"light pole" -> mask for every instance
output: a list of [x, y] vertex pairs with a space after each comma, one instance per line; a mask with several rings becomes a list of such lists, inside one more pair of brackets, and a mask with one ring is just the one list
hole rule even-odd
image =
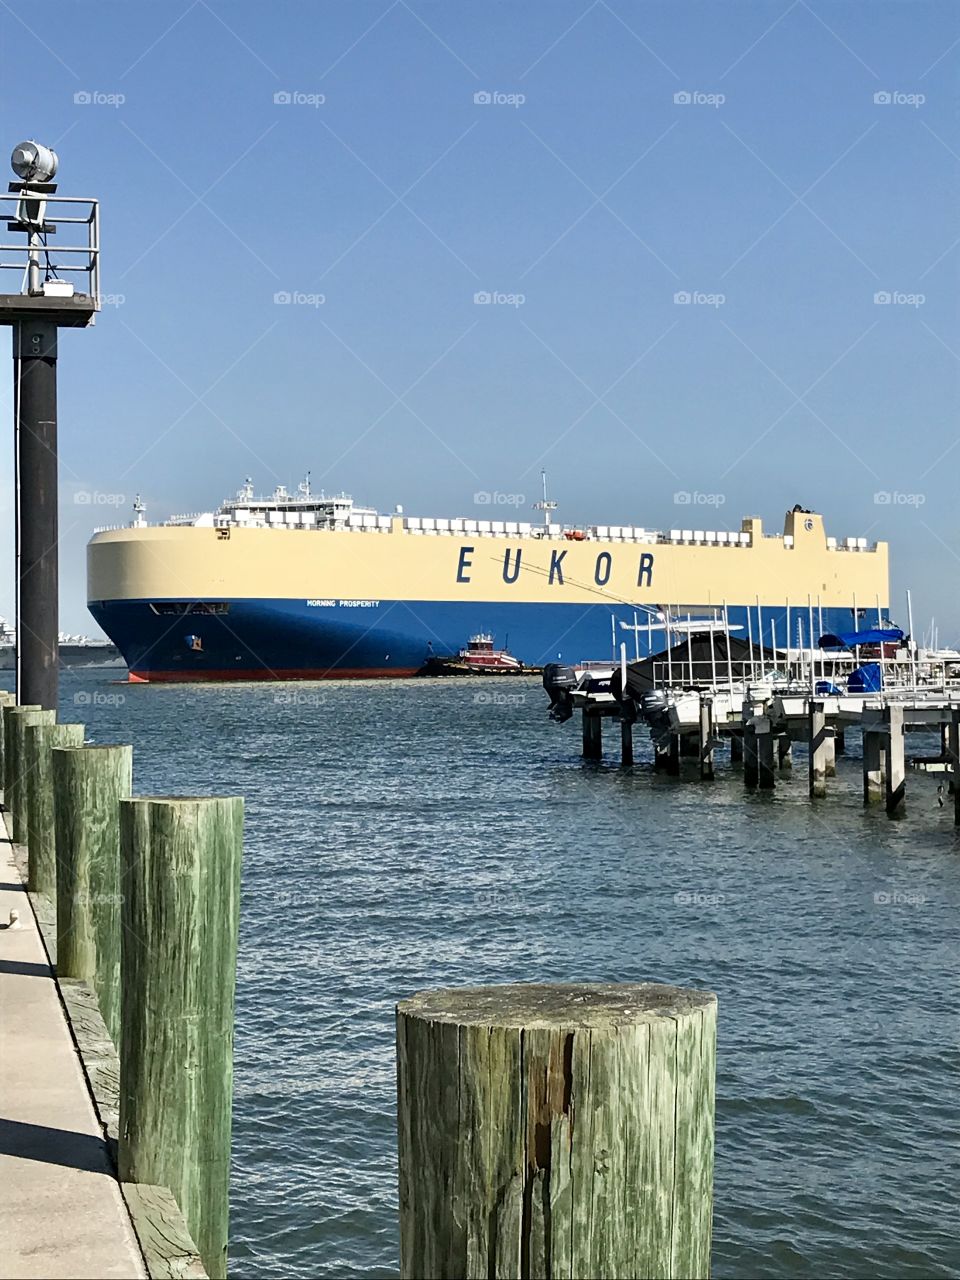
[[[59, 167], [56, 152], [30, 140], [15, 147], [10, 162], [18, 179], [1, 198], [16, 206], [5, 230], [26, 235], [26, 243], [0, 245], [0, 255], [16, 254], [14, 261], [0, 260], [0, 272], [22, 272], [19, 293], [0, 293], [0, 324], [11, 326], [13, 339], [15, 442], [17, 622], [17, 702], [56, 710], [58, 701], [58, 476], [57, 453], [57, 349], [59, 328], [89, 326], [100, 308], [98, 201], [84, 198], [56, 196], [57, 184], [51, 181]], [[52, 252], [47, 240], [63, 228], [69, 237], [81, 225], [87, 229], [83, 242], [58, 244]], [[79, 293], [74, 284], [61, 278], [60, 272], [79, 273], [87, 290]], [[48, 205], [67, 206], [55, 222], [47, 220]], [[51, 252], [70, 259], [58, 266], [51, 263]]]

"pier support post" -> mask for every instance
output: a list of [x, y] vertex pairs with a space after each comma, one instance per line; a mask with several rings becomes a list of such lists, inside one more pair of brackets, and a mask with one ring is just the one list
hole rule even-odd
[[733, 732], [730, 738], [730, 758], [731, 764], [742, 763], [744, 758], [743, 741], [743, 737], [741, 733]]
[[960, 827], [960, 708], [951, 708], [951, 718], [948, 728], [948, 752], [951, 770], [951, 777], [954, 805], [954, 823]]
[[781, 771], [791, 770], [793, 766], [792, 749], [792, 741], [788, 734], [785, 733], [778, 736], [777, 741], [777, 758], [778, 766]]
[[58, 971], [61, 976], [84, 979], [93, 987], [105, 1025], [115, 1045], [119, 1049], [121, 993], [121, 906], [123, 891], [120, 861], [120, 801], [130, 795], [132, 783], [132, 746], [81, 746], [55, 748], [51, 754], [55, 830]]
[[886, 771], [886, 811], [889, 816], [895, 816], [903, 812], [905, 807], [905, 754], [904, 709], [901, 704], [892, 703], [884, 707]]
[[834, 730], [834, 751], [835, 755], [842, 755], [846, 754], [845, 736], [845, 730], [843, 726], [837, 726]]
[[23, 786], [25, 799], [28, 857], [28, 888], [56, 902], [56, 867], [52, 749], [59, 747], [82, 747], [84, 738], [84, 726], [79, 724], [38, 724], [26, 726], [24, 733], [24, 755]]
[[6, 708], [16, 706], [14, 693], [6, 691], [0, 691], [0, 787], [4, 786], [4, 742], [5, 734], [4, 721], [6, 713]]
[[446, 1276], [512, 1280], [520, 1276], [679, 1276], [697, 1280], [709, 1275], [714, 1131], [716, 997], [708, 992], [653, 985], [524, 985], [427, 991], [397, 1005], [400, 1273], [404, 1279]]
[[756, 745], [758, 782], [761, 790], [772, 790], [775, 786], [776, 776], [774, 760], [775, 756], [775, 741], [769, 716], [762, 715], [754, 718], [754, 729]]
[[824, 732], [824, 766], [826, 777], [836, 776], [836, 731], [831, 725], [826, 725]]
[[706, 695], [701, 695], [700, 704], [699, 735], [700, 765], [700, 772], [701, 780], [714, 780], [715, 775], [714, 764], [714, 742], [713, 701], [711, 697]]
[[875, 713], [868, 710], [863, 712], [862, 732], [863, 772], [863, 796], [864, 804], [878, 803], [883, 795], [883, 770], [882, 766], [883, 748], [883, 724], [876, 719]]
[[681, 735], [677, 734], [671, 734], [670, 739], [667, 761], [667, 772], [669, 776], [679, 777], [681, 773]]
[[27, 725], [55, 723], [54, 711], [40, 709], [39, 703], [8, 708], [4, 713], [5, 753], [4, 804], [10, 815], [12, 837], [15, 842], [23, 844], [26, 839], [26, 825], [24, 775], [24, 736]]
[[750, 788], [758, 787], [759, 780], [759, 752], [755, 722], [752, 718], [744, 724], [742, 736], [743, 770], [744, 785]]
[[621, 730], [621, 764], [625, 767], [632, 766], [634, 762], [633, 747], [633, 722], [626, 717], [622, 717], [620, 722]]
[[826, 796], [826, 777], [827, 729], [825, 715], [825, 705], [823, 701], [810, 700], [808, 711], [809, 769], [809, 793], [812, 798], [822, 798]]
[[654, 768], [654, 772], [667, 772], [669, 768], [669, 748], [655, 743]]
[[239, 798], [130, 798], [120, 801], [123, 945], [120, 1074], [119, 1179], [170, 1187], [212, 1280], [226, 1276], [233, 1061], [232, 1053], [242, 838], [243, 801]]
[[602, 719], [599, 714], [584, 708], [582, 712], [582, 755], [584, 759], [598, 761], [602, 759]]

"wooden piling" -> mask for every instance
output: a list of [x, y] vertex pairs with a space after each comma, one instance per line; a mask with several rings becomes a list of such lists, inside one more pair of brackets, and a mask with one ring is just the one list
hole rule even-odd
[[778, 766], [781, 771], [791, 770], [793, 766], [792, 751], [792, 742], [788, 734], [782, 733], [777, 738], [777, 758]]
[[960, 708], [951, 708], [947, 739], [948, 745], [948, 752], [951, 770], [951, 777], [954, 805], [954, 821], [956, 825], [960, 825]]
[[863, 800], [866, 805], [879, 802], [883, 794], [883, 738], [884, 728], [882, 720], [878, 720], [875, 712], [867, 708], [862, 714], [862, 740]]
[[709, 1275], [714, 1131], [716, 997], [708, 992], [649, 985], [522, 985], [425, 992], [399, 1004], [397, 1011], [401, 1277], [470, 1277], [511, 1280], [517, 1277], [652, 1276], [698, 1278]]
[[713, 701], [711, 697], [701, 694], [700, 705], [699, 734], [700, 768], [701, 780], [714, 780], [715, 775], [714, 762], [714, 744]]
[[633, 722], [629, 719], [623, 716], [620, 721], [621, 733], [621, 764], [625, 767], [632, 766], [634, 762], [633, 747]]
[[730, 738], [730, 758], [731, 764], [742, 763], [744, 758], [743, 741], [743, 737], [741, 733], [733, 732]]
[[745, 786], [749, 788], [757, 788], [759, 781], [759, 760], [757, 736], [754, 720], [750, 719], [744, 724], [742, 736], [743, 776]]
[[834, 750], [835, 756], [846, 754], [845, 730], [842, 725], [834, 728]]
[[120, 1180], [170, 1187], [211, 1278], [226, 1276], [232, 1089], [232, 1047], [240, 889], [243, 801], [238, 798], [136, 798], [120, 802], [123, 938], [119, 1156]]
[[812, 798], [822, 798], [826, 796], [826, 751], [827, 729], [825, 715], [825, 705], [823, 701], [811, 700], [808, 706], [809, 776], [809, 793]]
[[582, 728], [583, 738], [582, 757], [587, 760], [598, 761], [602, 759], [602, 717], [597, 713], [589, 710], [585, 707], [582, 712]]
[[24, 731], [24, 756], [23, 787], [25, 799], [28, 857], [28, 888], [56, 902], [56, 867], [52, 749], [60, 747], [79, 747], [83, 745], [85, 729], [81, 724], [38, 724], [27, 726]]
[[5, 708], [16, 706], [16, 698], [14, 693], [0, 689], [0, 787], [4, 786], [4, 744], [5, 730], [3, 726], [3, 720], [5, 713]]
[[885, 788], [886, 809], [888, 816], [897, 816], [905, 811], [905, 754], [904, 709], [901, 704], [891, 703], [884, 708], [886, 777]]
[[831, 725], [826, 725], [824, 732], [823, 754], [825, 776], [831, 777], [836, 775], [836, 731]]
[[119, 1047], [121, 1020], [121, 979], [122, 887], [120, 855], [120, 801], [130, 795], [132, 783], [132, 746], [85, 746], [55, 748], [50, 754], [53, 783], [56, 863], [58, 972], [61, 976], [88, 980], [96, 993], [101, 1014], [115, 1046]]
[[10, 815], [13, 841], [22, 844], [26, 842], [26, 812], [24, 782], [24, 733], [28, 725], [55, 723], [55, 711], [41, 709], [38, 703], [8, 708], [4, 715], [5, 751], [4, 804]]
[[754, 718], [754, 728], [757, 762], [757, 781], [761, 790], [771, 790], [775, 788], [776, 779], [775, 760], [775, 740], [770, 719], [767, 715], [761, 715]]

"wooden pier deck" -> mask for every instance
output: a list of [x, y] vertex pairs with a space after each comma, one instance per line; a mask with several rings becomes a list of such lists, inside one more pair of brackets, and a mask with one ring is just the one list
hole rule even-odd
[[[20, 1280], [83, 1280], [103, 1277], [140, 1278], [148, 1275], [60, 1000], [56, 984], [4, 822], [0, 819], [0, 1060], [0, 1184], [1, 1188], [0, 1276]], [[20, 928], [9, 928], [10, 911], [18, 911]]]

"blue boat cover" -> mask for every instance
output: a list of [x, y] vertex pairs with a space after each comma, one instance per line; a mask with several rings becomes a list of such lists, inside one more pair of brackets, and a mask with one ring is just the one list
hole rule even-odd
[[882, 688], [882, 669], [880, 663], [865, 663], [854, 670], [850, 675], [847, 682], [848, 692], [859, 693], [880, 692]]
[[846, 633], [828, 634], [821, 636], [818, 642], [819, 647], [823, 649], [853, 649], [859, 646], [898, 643], [904, 639], [904, 632], [898, 628], [888, 628], [882, 629], [876, 628]]
[[841, 696], [843, 691], [833, 682], [828, 680], [818, 680], [815, 685], [815, 695]]

